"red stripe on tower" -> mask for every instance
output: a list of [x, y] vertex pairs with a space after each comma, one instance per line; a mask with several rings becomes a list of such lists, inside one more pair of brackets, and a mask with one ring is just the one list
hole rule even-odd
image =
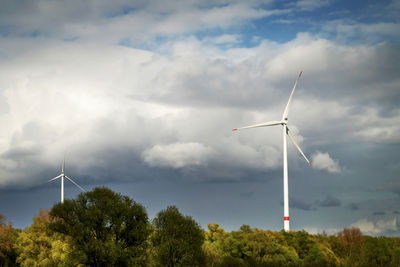
[[284, 219], [284, 221], [289, 221], [289, 216], [285, 216]]

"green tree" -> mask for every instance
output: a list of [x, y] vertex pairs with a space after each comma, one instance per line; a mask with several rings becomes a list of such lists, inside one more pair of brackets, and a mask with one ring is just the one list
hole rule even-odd
[[214, 242], [224, 237], [226, 234], [225, 230], [222, 228], [220, 228], [220, 225], [216, 223], [212, 223], [207, 225], [208, 230], [205, 234], [206, 241]]
[[367, 236], [365, 239], [365, 244], [362, 249], [362, 266], [368, 266], [372, 267], [379, 266], [389, 266], [392, 261], [392, 251], [390, 241], [388, 238], [382, 237], [371, 237]]
[[205, 257], [205, 265], [208, 267], [215, 267], [220, 265], [221, 263], [221, 257], [220, 253], [218, 249], [215, 245], [216, 244], [209, 241], [205, 241], [202, 247], [203, 252]]
[[204, 261], [204, 255], [202, 249], [202, 245], [204, 241], [204, 234], [198, 223], [194, 221], [191, 217], [182, 215], [176, 206], [170, 206], [159, 212], [153, 222], [155, 230], [152, 240], [156, 255], [156, 260], [160, 266], [168, 266], [172, 267], [177, 266], [200, 266]]
[[5, 218], [1, 213], [0, 216], [0, 266], [16, 266], [15, 262], [16, 256], [16, 252], [14, 248], [15, 240], [16, 240], [17, 232], [12, 228], [12, 224], [13, 223], [9, 222], [6, 225]]
[[282, 234], [270, 231], [262, 230], [256, 228], [252, 230], [248, 225], [243, 225], [240, 229], [240, 231], [233, 231], [224, 238], [219, 241], [223, 256], [222, 262], [221, 266], [297, 266], [299, 263], [299, 258], [294, 248], [288, 246]]
[[219, 226], [220, 225], [216, 223], [212, 223], [207, 225], [208, 230], [205, 234], [205, 241], [202, 247], [204, 255], [205, 255], [205, 265], [208, 267], [213, 267], [220, 266], [222, 262], [222, 255], [220, 247], [220, 243], [219, 241], [226, 237], [227, 234], [224, 229]]
[[147, 261], [147, 241], [150, 231], [147, 214], [144, 207], [130, 199], [129, 197], [118, 194], [109, 189], [103, 187], [97, 188], [90, 192], [82, 193], [75, 200], [67, 200], [63, 203], [57, 204], [53, 207], [50, 213], [54, 221], [50, 223], [50, 227], [53, 231], [70, 236], [72, 242], [85, 256], [85, 260], [84, 264], [91, 266], [145, 266]]
[[339, 266], [340, 262], [336, 255], [334, 254], [332, 250], [320, 243], [316, 244], [310, 249], [303, 262], [303, 266], [311, 267], [313, 266], [317, 267], [332, 266]]
[[57, 233], [53, 233], [49, 230], [50, 218], [47, 210], [40, 210], [40, 214], [33, 219], [33, 224], [20, 233], [16, 243], [16, 247], [19, 254], [17, 260], [20, 266], [32, 267], [39, 266], [79, 266], [79, 261], [82, 256], [78, 252], [74, 251], [69, 241], [68, 237]]
[[[390, 266], [400, 266], [400, 244], [398, 244], [392, 248], [391, 255], [392, 260]], [[400, 238], [397, 239], [400, 241]]]

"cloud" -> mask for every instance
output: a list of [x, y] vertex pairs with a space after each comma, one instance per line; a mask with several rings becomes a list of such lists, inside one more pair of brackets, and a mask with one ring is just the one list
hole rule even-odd
[[355, 227], [360, 229], [363, 234], [372, 235], [392, 235], [398, 233], [400, 230], [400, 226], [398, 222], [399, 221], [398, 217], [393, 217], [395, 218], [386, 219], [370, 220], [367, 218], [360, 219], [360, 220], [350, 225], [351, 227]]
[[354, 133], [355, 136], [364, 140], [369, 141], [385, 143], [396, 143], [400, 142], [400, 136], [397, 134], [400, 130], [400, 117], [395, 114], [399, 111], [394, 111], [394, 116], [388, 116], [382, 117], [378, 110], [370, 108], [366, 108], [362, 114], [355, 116], [359, 118], [363, 124], [363, 128], [356, 131]]
[[202, 166], [206, 165], [208, 161], [212, 159], [215, 155], [215, 151], [211, 148], [198, 143], [172, 143], [174, 144], [162, 145], [156, 145], [149, 149], [145, 150], [142, 154], [144, 161], [151, 166], [169, 167], [176, 168], [182, 168], [188, 166]]
[[[290, 198], [289, 202], [290, 208], [291, 208], [308, 211], [313, 210], [315, 210], [315, 208], [313, 208], [313, 203], [310, 203], [306, 201], [299, 199]], [[280, 202], [281, 206], [283, 206], [283, 201]]]
[[396, 181], [392, 181], [388, 183], [382, 185], [377, 188], [380, 191], [387, 191], [392, 192], [398, 195], [400, 195], [400, 182]]
[[[313, 60], [304, 59], [305, 71], [295, 97], [291, 111], [291, 130], [301, 129], [296, 138], [300, 143], [303, 138], [313, 141], [304, 143], [309, 146], [345, 141], [360, 138], [349, 130], [350, 124], [356, 124], [358, 130], [367, 129], [373, 125], [368, 119], [373, 113], [375, 122], [383, 116], [379, 109], [371, 107], [374, 112], [356, 112], [359, 98], [348, 94], [344, 105], [334, 99], [333, 90], [325, 90], [326, 97], [322, 98], [314, 87], [322, 76], [328, 87], [337, 82], [330, 80], [330, 71], [337, 72], [335, 65], [326, 65], [325, 60], [332, 61], [331, 52], [338, 58], [348, 58], [353, 48], [335, 44], [327, 40], [317, 40], [305, 35], [280, 46], [265, 41], [255, 48], [223, 49], [193, 37], [170, 43], [164, 51], [154, 52], [112, 45], [75, 42], [67, 43], [52, 42], [40, 43], [27, 40], [22, 43], [16, 40], [8, 39], [1, 43], [0, 48], [8, 53], [7, 60], [0, 61], [3, 71], [0, 78], [3, 98], [8, 107], [0, 120], [9, 127], [2, 129], [0, 148], [3, 158], [2, 166], [9, 169], [20, 164], [34, 164], [32, 158], [26, 157], [18, 163], [10, 157], [24, 151], [37, 152], [36, 159], [45, 167], [55, 166], [54, 159], [61, 158], [65, 148], [76, 155], [70, 164], [83, 173], [104, 161], [99, 151], [115, 151], [114, 156], [120, 155], [118, 149], [130, 149], [131, 160], [143, 165], [143, 169], [153, 166], [148, 163], [178, 168], [179, 164], [201, 167], [207, 166], [208, 176], [240, 179], [247, 171], [257, 172], [281, 168], [282, 147], [280, 142], [281, 134], [279, 127], [236, 133], [232, 133], [230, 129], [241, 126], [280, 118], [298, 69], [295, 65], [299, 65], [305, 55]], [[203, 146], [198, 157], [194, 155], [184, 159], [175, 158], [177, 165], [155, 152], [170, 149], [167, 144], [183, 144], [197, 143]], [[328, 153], [317, 152], [312, 159], [315, 167], [330, 172], [340, 172], [338, 161], [331, 159]], [[19, 180], [26, 175], [22, 171], [17, 177], [4, 174], [1, 179], [6, 183]], [[371, 47], [361, 49], [365, 55], [375, 54], [377, 49]], [[367, 86], [364, 96], [380, 93]], [[381, 136], [372, 134], [368, 140], [380, 142]], [[394, 112], [387, 122], [394, 122], [400, 115]], [[348, 84], [356, 83], [352, 77], [344, 77]], [[395, 142], [398, 135], [394, 134], [387, 139]], [[363, 62], [351, 65], [359, 69]], [[211, 151], [220, 156], [213, 158]], [[314, 66], [326, 68], [324, 72]], [[339, 99], [343, 94], [338, 88]], [[111, 162], [122, 162], [115, 158]], [[310, 57], [316, 53], [319, 57]]]
[[331, 228], [323, 228], [317, 227], [307, 226], [302, 229], [304, 230], [310, 234], [314, 235], [321, 234], [325, 233], [329, 235], [334, 235], [341, 231], [341, 229]]
[[359, 210], [360, 209], [359, 205], [355, 203], [352, 203], [348, 206], [350, 210]]
[[317, 200], [316, 203], [318, 206], [323, 207], [334, 207], [341, 206], [341, 201], [337, 198], [333, 196], [329, 195], [328, 195], [322, 200]]
[[20, 4], [11, 1], [5, 1], [0, 16], [0, 23], [10, 34], [22, 36], [38, 36], [97, 41], [117, 42], [122, 39], [126, 39], [135, 44], [149, 41], [158, 36], [178, 35], [189, 32], [220, 28], [225, 28], [246, 23], [250, 20], [279, 14], [283, 11], [265, 9], [266, 4], [255, 1], [242, 2], [238, 1], [188, 1], [184, 3], [177, 1], [169, 1], [167, 5], [164, 1], [131, 1], [121, 0], [110, 2], [101, 0], [92, 2], [71, 1], [67, 3], [60, 1], [49, 2], [41, 0], [30, 3]]
[[[365, 42], [376, 43], [380, 41], [384, 38], [398, 40], [399, 36], [398, 35], [397, 28], [400, 26], [398, 22], [373, 22], [373, 21], [366, 23], [357, 21], [350, 18], [351, 19], [339, 20], [334, 20], [330, 21], [323, 26], [323, 29], [328, 32], [335, 34], [339, 40], [347, 40], [352, 39], [357, 40], [361, 39]], [[388, 10], [384, 12], [388, 15], [395, 10]]]
[[328, 153], [325, 153], [318, 151], [312, 155], [312, 163], [314, 168], [321, 170], [325, 170], [330, 173], [340, 173], [341, 171], [340, 167], [338, 162], [332, 159]]
[[220, 45], [225, 44], [233, 44], [240, 43], [241, 41], [241, 36], [237, 34], [225, 34], [212, 38], [207, 38], [203, 41], [209, 42]]
[[[109, 175], [118, 169], [106, 162], [135, 162], [135, 168], [141, 169], [141, 176], [153, 166], [176, 169], [194, 166], [215, 179], [244, 179], [250, 172], [258, 174], [279, 169], [283, 165], [280, 127], [233, 133], [229, 129], [241, 126], [280, 118], [294, 81], [300, 69], [305, 70], [293, 101], [290, 120], [292, 130], [298, 129], [297, 141], [306, 140], [304, 149], [319, 149], [320, 145], [330, 146], [356, 140], [383, 143], [396, 143], [399, 138], [397, 127], [400, 116], [397, 106], [398, 92], [398, 47], [389, 44], [369, 45], [345, 45], [304, 33], [285, 43], [276, 43], [263, 39], [254, 47], [220, 47], [218, 43], [239, 41], [243, 36], [224, 33], [200, 39], [191, 34], [153, 43], [154, 51], [121, 46], [103, 39], [97, 43], [81, 39], [65, 42], [54, 39], [3, 37], [0, 43], [0, 66], [4, 70], [0, 75], [0, 100], [7, 108], [2, 110], [1, 123], [8, 126], [0, 131], [0, 167], [4, 171], [0, 179], [5, 184], [24, 180], [28, 171], [20, 166], [39, 166], [31, 181], [40, 178], [40, 169], [58, 167], [64, 149], [73, 155], [70, 166], [84, 174], [97, 167], [110, 168]], [[72, 18], [76, 8], [72, 6], [58, 14], [71, 36], [80, 35], [80, 31], [87, 31], [87, 37], [101, 28], [121, 30], [115, 36], [118, 40], [130, 26], [139, 27], [149, 21], [158, 25], [168, 21], [163, 30], [154, 29], [158, 33], [174, 30], [174, 22], [185, 27], [175, 33], [199, 29], [184, 25], [186, 21], [184, 10], [192, 11], [196, 15], [194, 20], [209, 16], [219, 22], [221, 26], [242, 23], [248, 19], [270, 15], [257, 8], [257, 4], [222, 3], [216, 5], [208, 3], [203, 11], [191, 2], [181, 9], [176, 1], [164, 6], [158, 1], [148, 4], [139, 2], [125, 10], [115, 5], [107, 11], [107, 2], [100, 2], [84, 9], [93, 9], [95, 19], [88, 22]], [[317, 152], [312, 158], [315, 168], [334, 173], [342, 171], [338, 160], [331, 158], [328, 153]], [[17, 20], [3, 18], [12, 27], [20, 27]], [[30, 21], [28, 10], [17, 9], [15, 16], [27, 15]], [[234, 19], [235, 12], [244, 12], [238, 21]], [[42, 7], [53, 10], [53, 6], [46, 2]], [[136, 175], [129, 172], [124, 176], [121, 172], [118, 177]], [[34, 12], [40, 7], [36, 4], [32, 4]], [[365, 101], [372, 104], [363, 108]], [[135, 18], [141, 23], [134, 26]], [[226, 17], [217, 18], [222, 12]], [[153, 15], [166, 11], [165, 15]], [[190, 148], [186, 154], [185, 145]], [[39, 20], [48, 18], [34, 17]]]
[[325, 6], [329, 5], [331, 1], [327, 0], [322, 1], [320, 0], [300, 0], [296, 2], [296, 7], [302, 10], [309, 11]]

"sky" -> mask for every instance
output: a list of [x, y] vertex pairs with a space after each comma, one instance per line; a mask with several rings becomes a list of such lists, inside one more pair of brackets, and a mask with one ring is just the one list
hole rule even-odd
[[[49, 209], [60, 200], [60, 181], [46, 182], [60, 173], [64, 154], [67, 175], [87, 190], [100, 186], [106, 186], [145, 205], [151, 220], [160, 210], [175, 204], [183, 214], [192, 216], [204, 229], [210, 223], [218, 223], [227, 231], [236, 230], [242, 225], [279, 231], [283, 228], [282, 127], [278, 126], [232, 132], [233, 128], [280, 119], [298, 74], [302, 71], [289, 114], [289, 127], [294, 137], [314, 165], [311, 169], [288, 138], [289, 189], [291, 229], [319, 233], [335, 233], [346, 227], [358, 227], [367, 235], [400, 236], [400, 1], [378, 1], [306, 0], [291, 1], [259, 0], [243, 1], [235, 0], [139, 1], [118, 0], [56, 1], [44, 0], [26, 1], [0, 0], [0, 212], [18, 228], [28, 227], [40, 209]], [[66, 180], [65, 198], [75, 198], [81, 191]]]

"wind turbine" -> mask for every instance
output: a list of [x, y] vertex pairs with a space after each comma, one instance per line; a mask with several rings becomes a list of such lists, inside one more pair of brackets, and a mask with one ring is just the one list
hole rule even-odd
[[300, 72], [298, 77], [295, 83], [290, 96], [282, 117], [281, 121], [272, 121], [254, 125], [233, 129], [233, 131], [252, 128], [272, 126], [279, 125], [283, 125], [283, 176], [284, 198], [284, 231], [290, 231], [289, 216], [289, 206], [288, 185], [288, 175], [287, 152], [287, 144], [286, 135], [288, 135], [291, 140], [294, 144], [298, 150], [308, 163], [312, 167], [311, 163], [305, 155], [291, 134], [287, 125], [288, 123], [288, 115], [294, 92], [296, 88], [298, 82], [303, 72]]
[[70, 181], [75, 185], [81, 190], [84, 192], [86, 191], [69, 177], [65, 175], [65, 157], [62, 166], [61, 174], [49, 180], [48, 182], [50, 182], [60, 178], [61, 180], [61, 203], [65, 202], [64, 201], [64, 178], [68, 179]]

